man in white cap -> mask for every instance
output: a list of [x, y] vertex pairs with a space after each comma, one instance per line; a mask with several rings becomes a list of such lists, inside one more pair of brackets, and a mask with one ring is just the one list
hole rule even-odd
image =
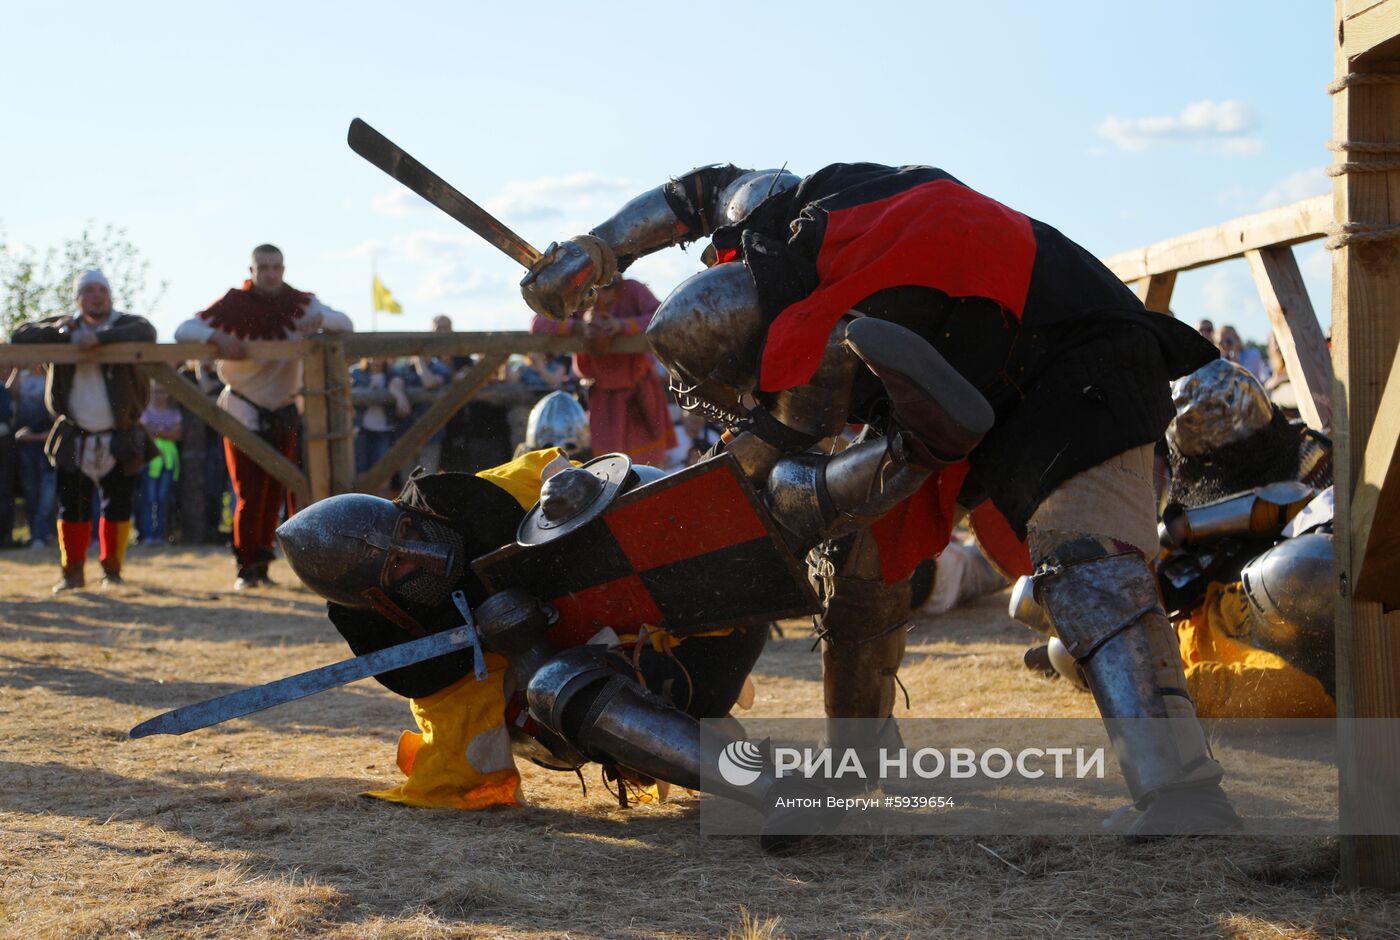
[[[253, 248], [249, 279], [240, 288], [228, 290], [216, 303], [176, 328], [176, 342], [213, 343], [218, 349], [218, 375], [226, 385], [218, 400], [222, 408], [293, 462], [298, 462], [300, 420], [295, 403], [303, 383], [301, 359], [263, 362], [249, 359], [244, 340], [297, 340], [319, 332], [349, 332], [354, 329], [348, 316], [327, 306], [312, 294], [296, 290], [284, 282], [283, 254], [276, 246], [265, 244]], [[288, 499], [285, 487], [226, 439], [225, 450], [230, 477], [237, 501], [234, 520], [233, 544], [238, 568], [236, 591], [272, 583], [267, 573], [283, 504]]]
[[[149, 399], [149, 382], [133, 365], [90, 362], [49, 365], [45, 403], [56, 419], [44, 450], [56, 469], [60, 519], [57, 523], [63, 576], [54, 587], [54, 593], [85, 587], [84, 564], [93, 529], [94, 503], [100, 488], [100, 545], [104, 587], [121, 584], [122, 563], [131, 528], [132, 498], [138, 475], [154, 451], [139, 421]], [[109, 282], [100, 270], [90, 269], [74, 277], [74, 297], [79, 313], [62, 314], [21, 325], [14, 332], [12, 342], [44, 344], [71, 343], [86, 351], [113, 342], [154, 342], [157, 332], [144, 317], [114, 311]]]

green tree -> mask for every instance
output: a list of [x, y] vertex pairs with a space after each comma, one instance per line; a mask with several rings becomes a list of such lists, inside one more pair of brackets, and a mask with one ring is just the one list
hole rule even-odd
[[76, 274], [90, 268], [100, 268], [111, 283], [115, 308], [148, 316], [153, 313], [169, 284], [163, 280], [151, 288], [148, 281], [150, 265], [123, 229], [110, 225], [100, 227], [89, 221], [79, 236], [49, 249], [41, 256], [21, 246], [9, 245], [0, 235], [0, 326], [8, 337], [21, 322], [73, 310], [72, 284]]

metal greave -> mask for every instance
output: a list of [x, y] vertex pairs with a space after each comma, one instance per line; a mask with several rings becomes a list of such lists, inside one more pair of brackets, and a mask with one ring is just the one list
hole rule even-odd
[[1121, 553], [1050, 569], [1036, 577], [1037, 594], [1053, 621], [1056, 633], [1080, 666], [1094, 696], [1135, 802], [1142, 808], [1160, 790], [1217, 783], [1223, 775], [1222, 767], [1213, 759], [1187, 689], [1176, 634], [1158, 600], [1156, 584], [1145, 561], [1135, 553]]

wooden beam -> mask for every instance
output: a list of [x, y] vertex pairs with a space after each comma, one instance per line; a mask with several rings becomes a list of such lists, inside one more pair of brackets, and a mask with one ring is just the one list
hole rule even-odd
[[1140, 248], [1113, 255], [1102, 260], [1124, 282], [1135, 282], [1152, 276], [1187, 270], [1242, 256], [1248, 251], [1275, 245], [1290, 245], [1322, 237], [1333, 216], [1330, 196], [1320, 196], [1287, 206], [1237, 219]]
[[[1367, 826], [1387, 809], [1400, 814], [1400, 722], [1368, 720], [1400, 718], [1400, 626], [1395, 615], [1385, 616], [1383, 605], [1354, 596], [1355, 581], [1365, 566], [1367, 545], [1359, 542], [1352, 526], [1354, 489], [1365, 465], [1366, 451], [1400, 338], [1400, 241], [1345, 244], [1333, 253], [1333, 360], [1338, 386], [1334, 419], [1337, 563], [1340, 594], [1336, 617], [1338, 741], [1342, 879], [1348, 886], [1400, 890], [1400, 839], [1395, 829]], [[1337, 141], [1400, 142], [1400, 85], [1359, 84], [1345, 88], [1333, 97], [1333, 136]], [[1338, 223], [1400, 224], [1400, 171], [1348, 173], [1334, 180], [1334, 217]], [[1337, 0], [1334, 23], [1334, 79], [1351, 73], [1357, 59], [1367, 54], [1346, 44], [1347, 7], [1355, 0]], [[1400, 71], [1400, 60], [1367, 63], [1366, 71]], [[1346, 156], [1360, 163], [1374, 158], [1354, 152]]]
[[1364, 453], [1360, 475], [1353, 493], [1349, 517], [1352, 545], [1357, 547], [1359, 563], [1355, 565], [1353, 596], [1360, 600], [1380, 602], [1390, 609], [1400, 608], [1400, 372], [1393, 364]]
[[[394, 358], [416, 355], [446, 356], [491, 353], [543, 352], [556, 354], [592, 351], [584, 337], [535, 334], [520, 332], [448, 333], [369, 333], [349, 334], [344, 337], [345, 353], [349, 358], [372, 357]], [[217, 348], [211, 344], [179, 343], [112, 343], [85, 352], [69, 344], [0, 344], [0, 367], [12, 367], [38, 362], [70, 364], [85, 362], [114, 363], [164, 363], [176, 365], [195, 359], [217, 359]], [[245, 343], [251, 360], [280, 361], [305, 358], [313, 341], [250, 341]], [[650, 352], [645, 334], [613, 337], [603, 354]]]
[[177, 373], [168, 363], [147, 363], [144, 368], [148, 375], [167, 389], [173, 398], [224, 437], [233, 441], [234, 445], [295, 494], [299, 503], [304, 504], [309, 500], [309, 487], [307, 477], [280, 453], [260, 437], [211, 401], [196, 385]]
[[1349, 59], [1359, 56], [1400, 37], [1400, 5], [1384, 0], [1347, 0], [1338, 25], [1337, 40], [1341, 48], [1341, 54]]
[[1290, 381], [1296, 391], [1299, 410], [1302, 418], [1309, 426], [1320, 431], [1330, 429], [1332, 416], [1331, 396], [1334, 379], [1329, 350], [1291, 248], [1283, 246], [1270, 247], [1246, 252], [1246, 257], [1281, 351]]
[[[591, 351], [583, 336], [559, 336], [518, 332], [480, 332], [476, 333], [359, 333], [346, 335], [343, 340], [346, 355], [352, 359], [364, 357], [396, 358], [406, 356], [458, 356], [483, 353], [506, 354], [529, 352], [562, 353]], [[617, 353], [650, 352], [645, 334], [612, 337], [606, 352]]]
[[[90, 351], [81, 350], [70, 344], [0, 344], [0, 367], [8, 367], [37, 362], [72, 364], [84, 362], [115, 363], [152, 363], [181, 364], [190, 360], [217, 358], [217, 348], [211, 344], [113, 343], [99, 346]], [[305, 341], [251, 341], [246, 344], [250, 358], [260, 361], [278, 361], [302, 358], [308, 345]]]
[[441, 429], [478, 389], [488, 381], [508, 358], [506, 352], [485, 355], [419, 418], [392, 446], [382, 459], [357, 479], [357, 489], [362, 492], [375, 493], [403, 466], [415, 455], [434, 433]]
[[1149, 311], [1171, 314], [1170, 303], [1176, 278], [1176, 271], [1152, 275], [1136, 282], [1133, 286], [1138, 297]]

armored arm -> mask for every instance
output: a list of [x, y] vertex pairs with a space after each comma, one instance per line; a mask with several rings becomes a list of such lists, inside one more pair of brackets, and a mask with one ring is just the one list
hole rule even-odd
[[724, 203], [733, 183], [741, 177], [754, 172], [729, 165], [715, 165], [696, 169], [630, 201], [616, 214], [588, 233], [604, 241], [615, 255], [618, 271], [624, 271], [637, 258], [672, 245], [688, 243], [712, 233], [715, 228], [730, 221]]
[[[593, 288], [609, 282], [639, 258], [672, 245], [685, 244], [711, 234], [718, 227], [741, 219], [772, 188], [785, 189], [797, 179], [790, 174], [775, 175], [777, 171], [751, 171], [726, 164], [699, 168], [636, 197], [588, 233], [547, 247], [542, 258], [522, 280], [522, 294], [532, 310], [550, 319], [561, 320], [585, 304]], [[757, 185], [766, 181], [768, 189]]]
[[1175, 504], [1168, 506], [1159, 525], [1159, 536], [1163, 547], [1178, 547], [1230, 536], [1247, 536], [1272, 539], [1277, 537], [1285, 525], [1317, 495], [1317, 491], [1305, 484], [1294, 481], [1285, 481], [1272, 484], [1195, 508], [1187, 509]]

